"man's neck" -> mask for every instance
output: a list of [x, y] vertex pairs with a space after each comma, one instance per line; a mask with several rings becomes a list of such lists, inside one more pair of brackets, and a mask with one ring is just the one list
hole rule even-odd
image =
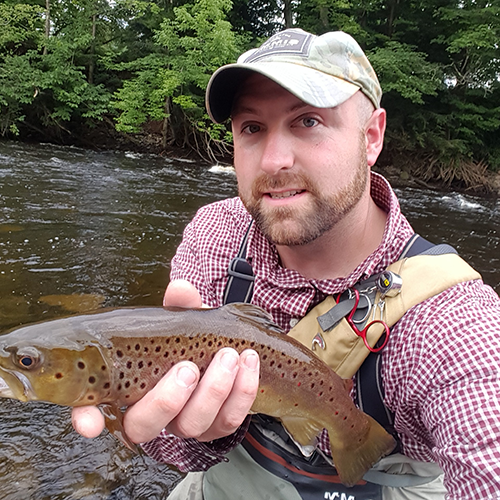
[[387, 215], [370, 197], [365, 203], [361, 203], [351, 214], [329, 231], [309, 244], [298, 246], [277, 246], [283, 267], [295, 270], [308, 279], [333, 279], [346, 277], [376, 249], [381, 243], [386, 223]]

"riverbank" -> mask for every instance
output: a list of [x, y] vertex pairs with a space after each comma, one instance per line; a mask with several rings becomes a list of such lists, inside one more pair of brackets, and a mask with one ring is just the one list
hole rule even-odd
[[[216, 156], [197, 152], [190, 148], [181, 147], [171, 144], [163, 147], [160, 133], [148, 132], [133, 134], [128, 134], [119, 132], [108, 124], [103, 123], [101, 127], [90, 129], [77, 135], [73, 134], [50, 141], [35, 134], [31, 134], [21, 142], [35, 143], [40, 142], [52, 142], [59, 145], [74, 146], [100, 151], [116, 150], [147, 154], [154, 154], [164, 157], [187, 159], [207, 166], [216, 164], [227, 165], [232, 165], [232, 158], [230, 154]], [[475, 182], [469, 185], [463, 182], [447, 182], [433, 177], [419, 175], [406, 166], [401, 167], [384, 153], [373, 170], [385, 176], [394, 187], [415, 187], [448, 192], [453, 191], [487, 197], [500, 198], [500, 172], [495, 173], [487, 171], [478, 176]]]

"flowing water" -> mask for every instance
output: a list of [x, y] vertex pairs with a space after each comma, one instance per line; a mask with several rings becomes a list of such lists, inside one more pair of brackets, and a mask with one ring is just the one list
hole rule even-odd
[[[236, 194], [235, 178], [231, 172], [201, 166], [178, 159], [119, 152], [100, 153], [74, 148], [64, 148], [51, 145], [24, 145], [0, 142], [0, 329], [4, 330], [17, 325], [56, 317], [103, 306], [160, 305], [169, 272], [169, 262], [182, 236], [182, 230], [201, 205]], [[94, 440], [86, 440], [72, 431], [69, 409], [41, 403], [29, 404], [4, 399], [0, 404], [0, 498], [7, 500], [46, 499], [114, 499], [153, 500], [165, 498], [180, 477], [177, 472], [142, 456], [134, 456], [113, 438], [105, 434]], [[456, 194], [406, 188], [396, 189], [404, 212], [419, 233], [435, 242], [446, 241], [452, 245], [483, 274], [484, 280], [500, 292], [500, 202]]]

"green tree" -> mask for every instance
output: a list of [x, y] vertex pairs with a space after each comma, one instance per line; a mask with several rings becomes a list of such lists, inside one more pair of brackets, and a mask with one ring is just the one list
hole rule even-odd
[[173, 19], [166, 18], [156, 32], [155, 39], [158, 46], [156, 53], [123, 65], [135, 73], [115, 94], [114, 106], [120, 111], [117, 121], [119, 130], [137, 131], [150, 120], [162, 120], [163, 147], [169, 143], [196, 149], [202, 156], [211, 157], [227, 145], [227, 133], [224, 127], [213, 126], [204, 109], [204, 90], [213, 71], [222, 64], [234, 61], [239, 48], [237, 35], [233, 32], [226, 16], [232, 5], [230, 0], [197, 0], [193, 3], [173, 8]]

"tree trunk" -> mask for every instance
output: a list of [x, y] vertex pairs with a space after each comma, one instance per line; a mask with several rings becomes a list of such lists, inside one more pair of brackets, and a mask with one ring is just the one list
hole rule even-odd
[[92, 38], [90, 50], [90, 57], [88, 73], [88, 83], [93, 84], [95, 64], [94, 57], [95, 59], [95, 49], [96, 27], [96, 23], [97, 15], [93, 13], [92, 20]]
[[162, 130], [162, 149], [165, 150], [168, 144], [169, 130], [172, 137], [172, 139], [175, 140], [173, 127], [172, 129], [171, 124], [171, 120], [170, 122], [171, 114], [171, 98], [167, 96], [165, 100], [164, 110], [165, 114], [165, 117], [163, 121]]
[[43, 55], [46, 55], [48, 50], [47, 47], [48, 42], [50, 35], [50, 0], [46, 0], [46, 9], [45, 30], [45, 42], [43, 50]]
[[292, 0], [284, 0], [284, 13], [285, 27], [286, 29], [294, 27], [293, 26], [292, 5]]

